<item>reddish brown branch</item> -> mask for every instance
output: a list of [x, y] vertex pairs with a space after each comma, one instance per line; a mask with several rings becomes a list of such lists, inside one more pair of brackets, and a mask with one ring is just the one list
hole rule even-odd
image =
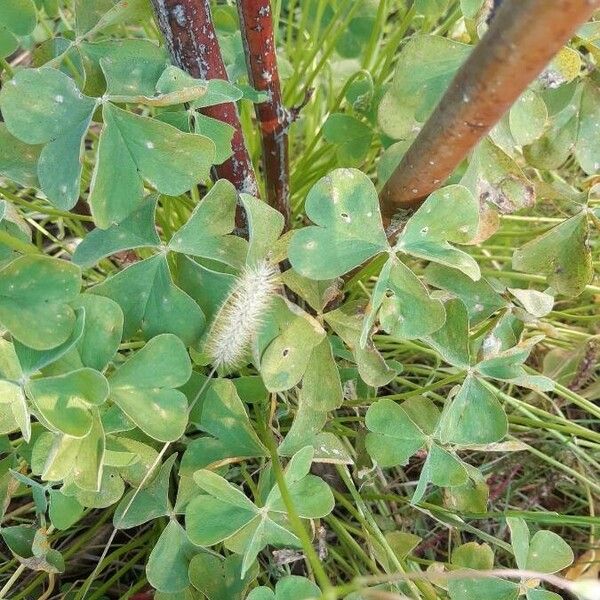
[[287, 229], [290, 215], [289, 198], [289, 174], [287, 129], [290, 123], [290, 114], [283, 105], [278, 71], [271, 9], [269, 0], [237, 0], [237, 5], [249, 79], [254, 88], [269, 95], [267, 100], [256, 105], [256, 114], [260, 127], [263, 153], [262, 158], [267, 198], [268, 203], [284, 215]]
[[[194, 77], [206, 80], [213, 79], [228, 79], [225, 67], [212, 21], [209, 0], [152, 0], [158, 24], [166, 41], [173, 63]], [[257, 196], [258, 190], [254, 169], [244, 139], [236, 105], [232, 102], [204, 108], [200, 111], [207, 116], [226, 122], [235, 129], [232, 141], [233, 154], [231, 158], [214, 168], [216, 178], [225, 178], [232, 182], [238, 190]], [[238, 210], [237, 223], [238, 229], [247, 230], [244, 211]]]
[[382, 213], [388, 224], [398, 209], [418, 206], [429, 194], [440, 186], [483, 136], [485, 136], [573, 34], [600, 6], [600, 0], [505, 0], [498, 10], [487, 32], [457, 74], [437, 107], [382, 190], [380, 196]]

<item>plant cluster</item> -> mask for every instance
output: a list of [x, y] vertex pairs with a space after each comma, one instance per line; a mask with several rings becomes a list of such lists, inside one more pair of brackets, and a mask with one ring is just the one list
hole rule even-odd
[[[275, 600], [398, 598], [473, 600], [481, 598], [552, 600], [563, 590], [597, 598], [576, 574], [555, 577], [575, 560], [570, 546], [547, 526], [555, 524], [583, 555], [582, 539], [597, 544], [594, 499], [598, 497], [600, 393], [596, 375], [599, 288], [593, 284], [600, 223], [600, 20], [585, 25], [446, 182], [413, 211], [397, 214], [392, 224], [382, 218], [379, 193], [492, 19], [491, 4], [482, 0], [273, 1], [284, 100], [290, 107], [303, 101], [304, 87], [316, 88], [289, 125], [291, 217], [212, 172], [231, 158], [235, 127], [204, 113], [225, 104], [237, 104], [250, 156], [258, 164], [260, 136], [250, 114], [270, 96], [246, 79], [245, 53], [234, 6], [213, 6], [213, 20], [229, 79], [196, 79], [172, 63], [147, 0], [5, 0], [0, 6], [0, 115], [0, 535], [4, 543], [0, 598], [50, 598], [128, 598], [151, 585], [156, 599]], [[557, 484], [558, 508], [526, 500], [528, 479], [510, 496], [522, 466]], [[70, 577], [73, 554], [95, 541], [101, 548], [94, 564]], [[248, 233], [240, 236], [240, 213]]]

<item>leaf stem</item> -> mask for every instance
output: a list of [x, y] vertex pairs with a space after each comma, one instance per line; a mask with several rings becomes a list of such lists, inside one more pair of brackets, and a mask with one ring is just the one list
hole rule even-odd
[[269, 430], [266, 420], [260, 423], [260, 427], [264, 444], [268, 451], [271, 459], [273, 472], [277, 484], [280, 491], [282, 500], [286, 508], [289, 521], [293, 528], [295, 533], [300, 540], [305, 555], [323, 594], [324, 600], [334, 600], [338, 597], [332, 593], [333, 587], [312, 544], [310, 537], [304, 525], [295, 508], [290, 494], [285, 481], [283, 468], [280, 462], [275, 441]]

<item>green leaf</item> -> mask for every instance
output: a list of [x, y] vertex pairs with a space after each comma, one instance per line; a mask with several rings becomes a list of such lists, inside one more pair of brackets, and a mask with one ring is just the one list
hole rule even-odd
[[183, 527], [175, 520], [170, 520], [162, 532], [149, 557], [146, 566], [146, 577], [151, 585], [160, 592], [177, 593], [183, 592], [190, 583], [188, 572], [191, 559], [196, 554], [197, 550], [190, 542]]
[[464, 465], [468, 472], [469, 478], [463, 485], [444, 489], [444, 506], [451, 510], [458, 512], [481, 513], [486, 512], [489, 495], [489, 490], [484, 477], [479, 470], [465, 463]]
[[324, 312], [326, 306], [335, 299], [340, 297], [340, 293], [339, 280], [334, 279], [328, 280], [312, 280], [302, 276], [292, 269], [289, 269], [281, 275], [282, 282], [296, 294], [306, 301], [316, 312], [320, 314]]
[[259, 261], [268, 257], [284, 229], [285, 223], [284, 216], [265, 202], [258, 199], [248, 194], [241, 193], [240, 198], [247, 215], [250, 234], [250, 240], [246, 262], [251, 265]]
[[458, 269], [474, 280], [478, 280], [480, 276], [479, 266], [471, 256], [453, 247], [449, 242], [468, 243], [477, 233], [479, 218], [479, 210], [477, 201], [465, 187], [458, 185], [452, 185], [433, 192], [409, 220], [399, 236], [394, 250], [404, 252], [416, 257], [436, 262]]
[[306, 214], [316, 224], [297, 231], [292, 237], [289, 248], [289, 258], [294, 269], [304, 276], [313, 279], [329, 279], [342, 275], [375, 255], [388, 249], [388, 245], [380, 216], [378, 196], [374, 186], [367, 176], [354, 169], [337, 169], [321, 179], [310, 189], [306, 201]]
[[183, 343], [173, 334], [162, 334], [151, 339], [147, 344], [124, 363], [110, 378], [110, 397], [139, 428], [152, 438], [164, 442], [176, 440], [182, 435], [187, 424], [187, 402], [184, 394], [174, 388], [181, 386], [189, 379], [191, 372], [191, 364]]
[[509, 114], [510, 129], [515, 141], [519, 145], [525, 145], [530, 144], [541, 136], [544, 130], [548, 116], [548, 112], [545, 104], [543, 100], [537, 93], [529, 89], [522, 94], [511, 108]]
[[485, 138], [477, 146], [472, 155], [467, 169], [460, 182], [472, 192], [478, 200], [481, 206], [481, 217], [480, 230], [477, 235], [477, 239], [485, 239], [494, 232], [495, 224], [491, 231], [483, 231], [486, 224], [485, 211], [492, 209], [502, 214], [512, 213], [522, 208], [527, 208], [533, 206], [535, 199], [535, 191], [532, 182], [528, 179], [514, 159], [489, 139]]
[[123, 329], [123, 313], [118, 304], [109, 298], [90, 294], [82, 294], [71, 304], [76, 310], [82, 307], [85, 311], [85, 322], [82, 335], [77, 342], [77, 348], [82, 365], [95, 369], [99, 371], [103, 370], [116, 354], [120, 343]]
[[357, 166], [364, 160], [370, 148], [373, 132], [369, 126], [355, 117], [351, 115], [340, 113], [331, 113], [323, 125], [322, 131], [324, 139], [337, 147], [336, 151], [339, 164], [346, 166]]
[[75, 498], [65, 495], [59, 490], [49, 489], [50, 502], [49, 515], [52, 525], [57, 529], [63, 531], [69, 530], [84, 514], [84, 508]]
[[441, 301], [430, 297], [427, 289], [412, 271], [394, 256], [386, 262], [380, 273], [372, 294], [370, 305], [371, 309], [365, 320], [361, 336], [361, 347], [365, 345], [378, 312], [380, 324], [383, 330], [395, 337], [406, 339], [420, 338], [438, 330], [445, 322], [445, 310]]
[[575, 155], [585, 173], [592, 175], [597, 174], [600, 168], [600, 139], [598, 135], [598, 129], [597, 125], [600, 121], [600, 92], [598, 86], [586, 81], [583, 86], [579, 111], [579, 125], [576, 145], [575, 146]]
[[469, 368], [471, 362], [469, 344], [469, 323], [467, 309], [460, 299], [451, 299], [445, 303], [446, 316], [446, 320], [443, 326], [428, 337], [427, 342], [440, 353], [443, 359], [454, 366], [464, 369]]
[[1, 534], [6, 544], [21, 564], [32, 570], [39, 571], [45, 571], [49, 573], [59, 573], [64, 571], [65, 567], [63, 556], [58, 551], [51, 549], [47, 534], [44, 529], [38, 529], [25, 525], [18, 525], [3, 528]]
[[168, 515], [171, 511], [171, 506], [169, 498], [169, 489], [171, 472], [178, 454], [172, 454], [161, 466], [155, 477], [143, 488], [137, 493], [137, 488], [123, 496], [113, 515], [113, 526], [118, 529], [128, 529], [140, 525], [157, 518]]
[[549, 294], [531, 289], [526, 289], [508, 288], [508, 290], [519, 302], [528, 313], [535, 317], [541, 317], [546, 315], [552, 311], [554, 304], [554, 298]]
[[279, 580], [275, 587], [275, 592], [264, 586], [254, 588], [248, 596], [246, 600], [312, 600], [321, 596], [321, 591], [314, 583], [304, 577], [289, 575]]
[[443, 443], [451, 443], [461, 445], [488, 444], [501, 440], [507, 433], [508, 425], [506, 416], [504, 411], [494, 394], [475, 377], [469, 375], [463, 383], [457, 395], [450, 401], [448, 409], [443, 412], [438, 427], [438, 439]]
[[541, 391], [548, 391], [554, 389], [554, 382], [550, 379], [544, 376], [529, 375], [525, 370], [523, 366], [525, 361], [529, 356], [535, 344], [541, 340], [544, 336], [538, 336], [520, 342], [515, 346], [499, 352], [490, 354], [477, 364], [476, 368], [482, 375], [500, 380], [513, 382], [515, 384]]
[[573, 552], [567, 543], [559, 536], [554, 532], [541, 530], [535, 533], [531, 539], [529, 547], [525, 569], [538, 572], [549, 573], [555, 573], [567, 567], [573, 562], [574, 558]]
[[523, 246], [515, 250], [512, 260], [512, 267], [517, 271], [547, 275], [548, 284], [559, 293], [568, 296], [576, 296], [580, 294], [591, 280], [593, 274], [591, 252], [587, 244], [589, 229], [586, 211], [584, 210], [557, 225], [541, 236], [527, 243]]
[[215, 153], [214, 164], [221, 164], [231, 157], [232, 153], [232, 141], [235, 130], [231, 125], [220, 120], [209, 117], [197, 112], [194, 115], [194, 132], [212, 140], [215, 145]]
[[21, 36], [27, 35], [33, 31], [37, 23], [36, 7], [32, 0], [4, 0], [0, 9], [0, 16], [3, 26], [16, 35]]
[[487, 600], [517, 600], [520, 591], [519, 584], [494, 577], [489, 578], [463, 579], [451, 579], [448, 583], [448, 591], [452, 600], [480, 600], [484, 598]]
[[556, 593], [544, 590], [537, 589], [533, 590], [529, 589], [526, 592], [526, 596], [527, 600], [562, 600], [560, 596]]
[[[108, 98], [116, 102], [141, 103], [153, 104], [152, 100], [156, 100], [159, 106], [179, 103], [177, 97], [169, 99], [165, 94], [155, 94], [156, 86], [163, 72], [169, 63], [168, 57], [164, 49], [147, 40], [124, 40], [112, 45], [115, 50], [99, 58], [99, 64], [106, 81], [106, 94]], [[195, 86], [196, 95], [203, 95], [205, 91], [205, 86]], [[186, 99], [194, 99], [194, 95], [189, 95]]]
[[40, 145], [32, 145], [24, 143], [10, 133], [7, 128], [5, 123], [0, 123], [0, 175], [9, 179], [26, 187], [39, 187], [37, 172], [37, 165], [42, 148]]
[[[310, 446], [306, 446], [294, 454], [285, 469], [284, 475], [292, 503], [299, 516], [303, 518], [320, 518], [330, 513], [334, 506], [334, 498], [329, 486], [320, 478], [309, 473], [314, 456], [314, 449]], [[288, 513], [278, 486], [274, 486], [264, 504], [271, 512]]]
[[166, 256], [159, 254], [145, 260], [137, 262], [90, 289], [91, 293], [107, 297], [117, 302], [123, 311], [124, 319], [123, 337], [128, 338], [133, 336], [140, 328], [146, 340], [162, 333], [172, 333], [181, 338], [186, 345], [191, 345], [197, 341], [204, 327], [205, 319], [200, 307], [184, 292], [172, 282]]
[[53, 363], [69, 352], [79, 341], [82, 337], [85, 325], [86, 317], [85, 311], [81, 308], [77, 308], [72, 304], [75, 309], [76, 317], [76, 321], [70, 336], [65, 342], [49, 350], [35, 350], [26, 346], [15, 340], [13, 343], [15, 352], [19, 362], [22, 372], [27, 376], [31, 375], [45, 367]]
[[73, 255], [73, 262], [83, 267], [91, 267], [102, 258], [121, 251], [141, 247], [156, 247], [160, 245], [160, 239], [155, 229], [154, 218], [157, 201], [156, 195], [148, 198], [124, 220], [105, 229], [95, 229], [88, 233], [77, 247]]
[[97, 32], [110, 26], [118, 24], [128, 20], [136, 20], [141, 23], [148, 9], [146, 2], [143, 0], [121, 0], [117, 2], [113, 0], [76, 0], [75, 6], [76, 14], [76, 33], [81, 36], [92, 31]]
[[[258, 508], [238, 489], [222, 477], [210, 471], [201, 469], [194, 473], [194, 482], [209, 495], [197, 495], [188, 503], [186, 511], [186, 527], [190, 541], [201, 546], [209, 546], [223, 541], [228, 548], [243, 556], [241, 571], [242, 578], [254, 562], [259, 552], [268, 544], [299, 547], [301, 542], [287, 527], [278, 487], [273, 487], [262, 510]], [[292, 458], [285, 471], [285, 478], [300, 516], [326, 515], [333, 507], [333, 497], [327, 485], [319, 478], [308, 474], [313, 454], [312, 448], [304, 448]]]
[[34, 29], [37, 23], [37, 18], [36, 7], [32, 0], [4, 0], [0, 6], [0, 57], [4, 58], [13, 53], [18, 48], [18, 39], [14, 36], [24, 36], [30, 34]]
[[312, 349], [318, 345], [325, 337], [325, 331], [317, 321], [298, 307], [278, 297], [272, 304], [272, 308], [265, 321], [274, 329], [274, 335], [265, 340], [259, 340], [263, 349], [260, 359], [260, 370], [263, 381], [268, 390], [272, 392], [290, 389], [299, 382], [305, 372], [311, 356]]
[[[96, 166], [91, 187], [89, 200], [96, 225], [105, 228], [124, 219], [139, 205], [142, 199], [143, 179], [161, 193], [176, 196], [186, 192], [199, 182], [208, 179], [210, 167], [214, 160], [215, 148], [212, 141], [202, 136], [184, 133], [168, 124], [149, 118], [129, 113], [107, 102], [103, 109], [104, 127], [100, 136]], [[113, 184], [114, 180], [120, 181], [117, 189]]]
[[440, 36], [426, 35], [417, 35], [409, 39], [399, 54], [393, 81], [379, 108], [378, 118], [384, 133], [395, 139], [402, 139], [414, 135], [413, 129], [424, 123], [445, 91], [454, 75], [471, 51], [471, 47]]
[[[40, 435], [34, 447], [33, 455], [38, 454], [42, 466], [41, 473], [42, 479], [49, 481], [57, 481], [64, 480], [73, 482], [79, 490], [95, 493], [101, 489], [101, 483], [104, 477], [102, 465], [105, 449], [105, 440], [103, 428], [96, 409], [92, 407], [91, 412], [93, 417], [92, 426], [88, 434], [82, 438], [75, 438], [62, 434], [57, 434], [44, 441]], [[106, 505], [110, 505], [119, 498], [122, 491], [115, 498]], [[80, 498], [77, 498], [80, 503], [85, 505]], [[34, 461], [32, 457], [32, 469]]]
[[366, 438], [366, 447], [369, 454], [378, 465], [385, 467], [407, 464], [409, 458], [425, 445], [426, 435], [411, 419], [402, 406], [393, 401], [384, 398], [377, 401], [370, 406], [366, 414], [365, 423], [370, 432]]
[[248, 571], [244, 577], [240, 577], [242, 562], [242, 557], [231, 555], [224, 559], [207, 553], [200, 553], [192, 558], [189, 568], [189, 578], [192, 585], [206, 596], [207, 600], [243, 600], [245, 592], [249, 585], [258, 575], [258, 565]]
[[494, 563], [494, 553], [491, 547], [487, 544], [482, 544], [475, 542], [468, 542], [457, 547], [452, 551], [451, 560], [452, 564], [459, 567], [480, 570], [492, 570]]
[[511, 533], [511, 543], [514, 553], [516, 562], [519, 569], [526, 569], [530, 543], [530, 533], [526, 522], [522, 518], [507, 517], [506, 521]]
[[68, 303], [76, 297], [80, 289], [81, 277], [79, 268], [65, 261], [42, 256], [27, 255], [17, 258], [0, 270], [0, 323], [20, 342], [36, 350], [45, 350], [58, 346], [68, 339], [74, 327], [76, 318], [75, 313]]
[[188, 505], [186, 511], [186, 528], [190, 541], [200, 546], [210, 546], [218, 543], [238, 532], [260, 514], [258, 510], [246, 496], [221, 477], [210, 471], [200, 470], [194, 474], [194, 482], [211, 495], [197, 495]]
[[348, 305], [330, 312], [324, 316], [325, 320], [350, 349], [356, 362], [360, 376], [366, 384], [374, 387], [378, 387], [388, 384], [401, 370], [401, 365], [392, 360], [388, 364], [370, 341], [363, 349], [360, 345], [360, 337], [363, 324], [364, 314], [356, 305]]
[[95, 99], [82, 95], [71, 78], [60, 71], [46, 67], [41, 69], [25, 69], [17, 72], [0, 93], [0, 105], [8, 130], [26, 144], [45, 144], [38, 161], [38, 177], [42, 190], [55, 205], [64, 210], [72, 208], [78, 200], [82, 165], [80, 156], [84, 137], [97, 104]]
[[235, 227], [235, 213], [237, 201], [237, 193], [233, 185], [225, 179], [217, 181], [208, 193], [196, 207], [188, 220], [174, 235], [169, 243], [169, 249], [176, 252], [213, 260], [230, 265], [235, 268], [240, 268], [245, 262], [248, 247], [247, 242], [238, 236], [230, 235]]
[[19, 428], [25, 441], [29, 442], [31, 438], [31, 427], [28, 408], [26, 402], [25, 396], [20, 385], [7, 381], [0, 380], [0, 433], [5, 434], [11, 433]]
[[327, 412], [341, 406], [343, 399], [343, 394], [339, 372], [333, 356], [329, 341], [324, 338], [313, 350], [306, 369], [298, 397], [298, 409], [293, 423], [278, 451], [282, 455], [288, 455], [293, 454], [304, 446], [313, 444], [316, 435], [325, 423]]
[[44, 421], [54, 430], [76, 438], [82, 438], [89, 433], [93, 425], [93, 413], [88, 409], [90, 405], [97, 406], [103, 403], [108, 396], [108, 384], [104, 376], [92, 369], [85, 368], [65, 375], [32, 380], [26, 387], [28, 393]]
[[461, 9], [465, 18], [471, 19], [476, 17], [484, 2], [484, 0], [460, 0]]
[[475, 282], [468, 277], [449, 268], [438, 264], [429, 264], [425, 271], [424, 277], [429, 284], [447, 290], [462, 300], [468, 311], [469, 322], [474, 325], [484, 321], [507, 304], [503, 298], [486, 279], [482, 278]]
[[580, 94], [576, 91], [576, 98], [560, 111], [550, 116], [550, 123], [543, 135], [530, 145], [523, 149], [524, 156], [529, 164], [534, 167], [551, 170], [559, 168], [570, 156], [577, 140], [579, 121], [578, 115]]
[[156, 91], [161, 94], [166, 94], [196, 86], [201, 83], [207, 86], [207, 90], [204, 95], [190, 103], [192, 108], [196, 109], [226, 103], [238, 102], [243, 96], [242, 91], [235, 85], [226, 80], [214, 79], [206, 81], [195, 79], [187, 73], [179, 68], [171, 65], [165, 69], [156, 85]]
[[236, 388], [230, 379], [219, 379], [213, 381], [196, 406], [197, 407], [191, 415], [191, 419], [197, 422], [200, 429], [214, 436], [220, 442], [221, 454], [220, 459], [234, 457], [258, 457], [266, 455], [266, 451], [255, 432], [251, 424], [245, 408], [237, 393]]
[[462, 461], [449, 451], [434, 443], [430, 447], [417, 487], [411, 500], [413, 504], [419, 503], [424, 495], [427, 483], [430, 482], [440, 487], [451, 487], [460, 486], [466, 483], [468, 479], [468, 473]]
[[230, 273], [206, 267], [199, 262], [181, 254], [176, 256], [176, 283], [199, 305], [205, 316], [207, 322], [211, 322], [218, 311], [224, 303], [236, 281], [236, 277]]

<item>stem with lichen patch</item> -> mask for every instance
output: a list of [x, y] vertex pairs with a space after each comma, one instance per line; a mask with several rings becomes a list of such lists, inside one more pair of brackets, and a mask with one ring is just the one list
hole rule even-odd
[[[215, 79], [228, 79], [212, 20], [209, 0], [152, 0], [157, 22], [167, 44], [173, 63], [193, 77], [206, 80]], [[234, 128], [232, 143], [233, 156], [223, 163], [214, 167], [214, 178], [227, 178], [239, 191], [258, 196], [258, 189], [254, 169], [247, 150], [236, 105], [232, 103], [224, 103], [214, 106], [202, 108], [201, 112], [207, 116], [225, 122]], [[239, 234], [247, 234], [247, 220], [243, 209], [239, 203], [236, 215], [236, 225]]]
[[286, 227], [288, 229], [290, 216], [289, 193], [289, 175], [287, 130], [291, 121], [290, 114], [283, 105], [278, 71], [271, 9], [269, 0], [237, 0], [237, 5], [249, 79], [255, 89], [266, 93], [268, 97], [266, 101], [255, 105], [257, 119], [261, 130], [262, 152], [262, 159], [267, 199], [268, 203], [284, 215]]
[[497, 11], [489, 29], [454, 78], [445, 94], [394, 172], [381, 191], [380, 206], [387, 225], [399, 209], [411, 209], [420, 205], [427, 196], [441, 185], [482, 137], [486, 135], [579, 27], [600, 7], [600, 0], [505, 0]]

